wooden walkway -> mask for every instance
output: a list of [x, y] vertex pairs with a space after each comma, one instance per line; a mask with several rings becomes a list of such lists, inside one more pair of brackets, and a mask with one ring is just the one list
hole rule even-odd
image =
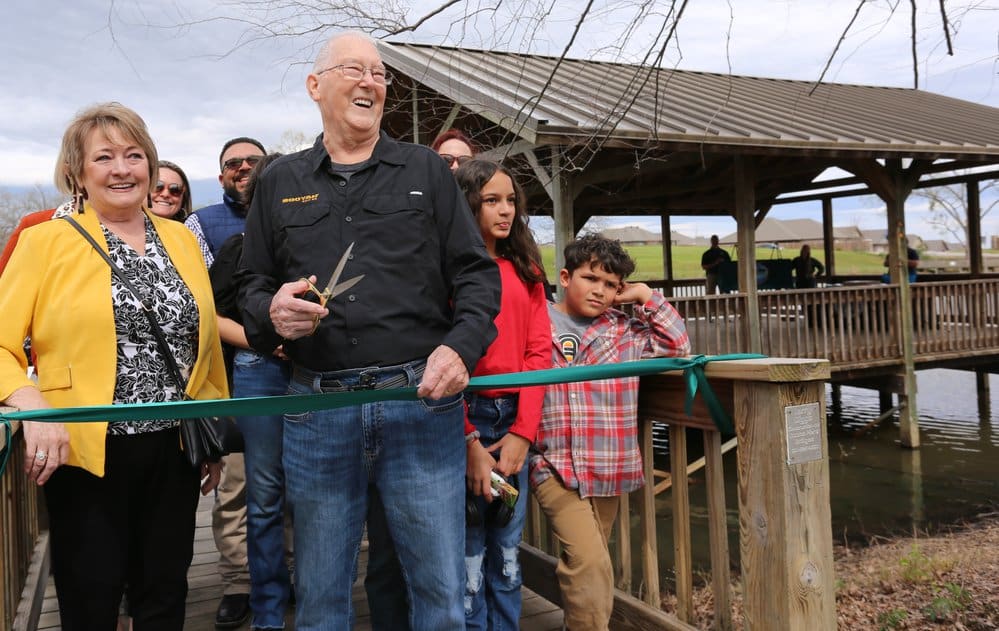
[[[216, 568], [218, 557], [211, 530], [211, 516], [212, 496], [202, 498], [198, 509], [194, 548], [194, 557], [188, 574], [189, 586], [185, 631], [213, 631], [216, 608], [222, 595], [222, 588]], [[524, 631], [561, 631], [563, 622], [563, 614], [557, 606], [524, 588], [523, 593], [523, 608], [520, 629]], [[353, 595], [356, 620], [354, 631], [371, 631], [368, 607], [363, 587], [364, 570], [366, 566], [366, 553], [362, 552], [359, 564], [358, 579], [353, 588]], [[60, 630], [58, 610], [53, 580], [49, 577], [38, 626], [39, 630]], [[286, 616], [286, 629], [294, 630], [294, 615], [290, 609]], [[249, 623], [245, 623], [239, 630], [249, 630]]]

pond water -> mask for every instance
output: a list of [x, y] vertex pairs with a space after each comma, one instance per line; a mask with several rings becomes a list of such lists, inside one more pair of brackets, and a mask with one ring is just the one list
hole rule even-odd
[[[917, 372], [921, 447], [913, 450], [900, 446], [896, 417], [858, 436], [856, 432], [879, 415], [877, 391], [842, 386], [841, 405], [833, 405], [831, 386], [827, 386], [827, 425], [830, 465], [830, 490], [833, 538], [838, 542], [865, 543], [876, 537], [931, 532], [996, 509], [999, 495], [999, 375], [990, 375], [990, 397], [979, 406], [974, 372], [936, 369]], [[695, 566], [708, 567], [707, 520], [703, 470], [690, 476], [691, 525]], [[738, 563], [738, 522], [736, 454], [734, 450], [724, 456], [730, 547], [734, 565]], [[672, 509], [669, 491], [656, 497], [661, 569], [672, 568]], [[654, 439], [656, 468], [668, 470], [668, 444], [666, 428], [657, 428]], [[688, 433], [688, 458], [692, 460], [702, 455], [700, 431]], [[633, 524], [633, 541], [638, 541], [638, 519]]]

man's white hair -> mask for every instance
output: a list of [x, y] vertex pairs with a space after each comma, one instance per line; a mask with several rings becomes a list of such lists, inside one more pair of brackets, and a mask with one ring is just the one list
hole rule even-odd
[[359, 38], [369, 42], [375, 47], [376, 41], [368, 34], [362, 31], [356, 30], [348, 30], [339, 32], [330, 37], [322, 47], [319, 52], [314, 63], [313, 69], [313, 73], [317, 73], [325, 68], [329, 67], [330, 59], [334, 45], [341, 39], [348, 37]]

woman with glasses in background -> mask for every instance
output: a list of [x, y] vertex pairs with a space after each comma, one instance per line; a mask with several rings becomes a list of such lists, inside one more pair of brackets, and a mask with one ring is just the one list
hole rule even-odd
[[460, 165], [472, 159], [478, 152], [470, 139], [461, 130], [452, 128], [440, 134], [430, 146], [436, 152], [445, 160], [452, 172], [456, 171]]
[[191, 193], [187, 176], [179, 166], [166, 160], [159, 160], [158, 180], [152, 188], [151, 193], [151, 211], [158, 216], [182, 222], [191, 214], [192, 208]]

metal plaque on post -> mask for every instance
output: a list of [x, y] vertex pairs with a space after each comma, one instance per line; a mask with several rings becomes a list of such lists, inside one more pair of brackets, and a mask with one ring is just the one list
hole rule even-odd
[[820, 404], [818, 402], [784, 407], [787, 456], [787, 464], [792, 465], [801, 464], [822, 459], [822, 429], [820, 411]]

